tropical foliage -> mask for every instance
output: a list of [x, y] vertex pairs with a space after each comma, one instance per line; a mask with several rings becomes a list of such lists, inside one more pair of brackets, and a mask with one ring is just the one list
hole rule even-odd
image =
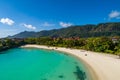
[[98, 37], [94, 38], [96, 37], [92, 38], [78, 38], [80, 37], [72, 38], [74, 37], [68, 38], [58, 38], [44, 37], [40, 37], [38, 38], [34, 38], [18, 39], [11, 39], [5, 38], [7, 39], [1, 39], [0, 42], [0, 51], [1, 51], [12, 48], [20, 46], [26, 44], [36, 44], [41, 45], [54, 46], [59, 47], [74, 48], [88, 50], [98, 52], [108, 53], [120, 55], [120, 37]]
[[3, 51], [8, 49], [17, 47], [22, 45], [25, 44], [24, 40], [22, 39], [11, 39], [5, 38], [7, 39], [0, 39], [0, 51]]
[[[35, 44], [42, 45], [55, 46], [62, 47], [71, 48], [75, 48], [88, 50], [97, 52], [101, 52], [115, 54], [119, 54], [120, 52], [120, 38], [117, 38], [113, 37], [115, 38], [108, 37], [110, 38], [106, 37], [102, 37], [90, 38], [53, 38], [47, 37], [43, 37], [41, 38], [27, 38], [25, 39], [25, 43], [32, 44], [30, 43]], [[114, 42], [115, 41], [117, 42]]]

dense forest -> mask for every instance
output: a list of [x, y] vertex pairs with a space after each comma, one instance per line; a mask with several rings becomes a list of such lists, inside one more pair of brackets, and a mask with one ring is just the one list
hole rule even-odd
[[0, 39], [0, 51], [3, 51], [11, 48], [18, 47], [22, 45], [29, 44], [35, 44], [42, 45], [51, 46], [62, 47], [71, 48], [82, 49], [91, 51], [100, 52], [113, 54], [118, 55], [120, 55], [120, 37], [116, 36], [117, 37], [98, 37], [94, 38], [96, 37], [92, 38], [78, 38], [80, 37], [73, 38], [75, 37], [67, 38], [57, 38], [45, 37], [33, 38], [17, 39], [10, 39], [6, 38], [4, 39]]
[[98, 52], [100, 52], [114, 54], [120, 54], [120, 37], [104, 37], [88, 38], [53, 38], [47, 37], [44, 37], [40, 38], [29, 38], [25, 39], [25, 43], [28, 44], [36, 44], [40, 45], [55, 46], [59, 47], [74, 48], [88, 50]]
[[50, 30], [46, 30], [38, 32], [31, 32], [25, 31], [20, 33], [13, 36], [9, 36], [8, 38], [22, 38], [37, 37], [57, 37], [55, 38], [60, 37], [64, 38], [75, 37], [86, 38], [90, 37], [94, 37], [109, 36], [120, 36], [120, 22], [114, 22], [112, 23], [102, 23], [95, 25], [90, 25], [92, 24], [87, 25], [83, 25], [79, 26], [80, 25], [76, 26], [71, 26], [66, 28], [56, 29]]
[[4, 51], [12, 48], [18, 47], [25, 44], [24, 40], [22, 39], [10, 39], [6, 38], [4, 39], [0, 39], [0, 51]]

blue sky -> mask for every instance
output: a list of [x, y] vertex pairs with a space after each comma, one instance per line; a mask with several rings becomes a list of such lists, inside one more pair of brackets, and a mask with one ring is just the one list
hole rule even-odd
[[0, 0], [0, 37], [4, 37], [9, 35], [13, 35], [22, 31], [38, 31], [45, 30], [56, 29], [66, 27], [73, 25], [79, 25], [90, 24], [94, 24], [106, 22], [120, 22], [120, 0]]

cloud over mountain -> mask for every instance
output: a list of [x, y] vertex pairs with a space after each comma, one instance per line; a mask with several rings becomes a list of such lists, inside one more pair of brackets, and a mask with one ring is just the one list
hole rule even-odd
[[35, 26], [28, 24], [25, 24], [25, 23], [21, 25], [29, 29], [35, 30], [37, 28]]
[[112, 18], [119, 19], [120, 19], [120, 12], [115, 10], [116, 11], [112, 11], [109, 15], [109, 19], [114, 19]]
[[68, 27], [74, 25], [71, 23], [59, 22], [59, 25], [63, 27]]

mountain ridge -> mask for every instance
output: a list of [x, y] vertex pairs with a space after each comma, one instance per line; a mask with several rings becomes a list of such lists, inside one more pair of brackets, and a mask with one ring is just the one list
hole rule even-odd
[[41, 31], [37, 32], [31, 31], [32, 32], [26, 31], [22, 32], [12, 36], [7, 37], [10, 38], [21, 38], [36, 37], [62, 37], [66, 38], [71, 37], [83, 37], [81, 38], [89, 37], [93, 37], [108, 36], [120, 36], [120, 22], [113, 22], [109, 23], [102, 23], [95, 25], [91, 24], [83, 25], [70, 26], [70, 27], [58, 29], [46, 30]]

